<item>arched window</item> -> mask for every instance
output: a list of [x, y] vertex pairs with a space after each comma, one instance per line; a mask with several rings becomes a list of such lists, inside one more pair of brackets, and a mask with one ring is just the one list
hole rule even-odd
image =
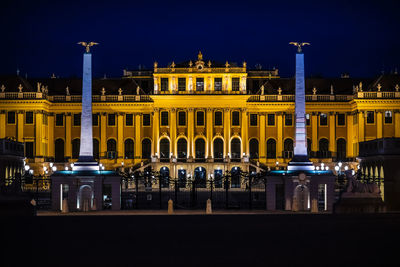
[[77, 159], [79, 158], [80, 146], [80, 139], [78, 138], [72, 140], [72, 157], [73, 159]]
[[109, 139], [107, 142], [107, 158], [110, 159], [116, 159], [117, 155], [116, 154], [116, 141], [113, 139]]
[[241, 157], [241, 143], [239, 138], [233, 138], [231, 141], [231, 158], [234, 159], [240, 159]]
[[93, 138], [93, 155], [94, 159], [99, 159], [99, 141], [97, 139]]
[[231, 187], [234, 188], [240, 188], [240, 170], [242, 170], [238, 167], [233, 167], [231, 170]]
[[258, 159], [259, 157], [259, 144], [258, 140], [253, 138], [253, 139], [250, 140], [249, 145], [250, 155], [250, 159]]
[[56, 139], [55, 142], [55, 162], [63, 162], [65, 161], [64, 154], [64, 140], [62, 139]]
[[330, 157], [329, 152], [329, 143], [328, 139], [324, 138], [323, 138], [319, 140], [319, 158], [326, 158]]
[[164, 166], [160, 170], [160, 184], [162, 188], [168, 188], [169, 186], [169, 168]]
[[267, 140], [267, 158], [276, 158], [276, 142], [273, 138]]
[[187, 142], [185, 138], [180, 138], [177, 142], [177, 155], [178, 159], [186, 159], [187, 157]]
[[286, 140], [285, 138], [284, 145], [284, 150], [283, 155], [284, 153], [283, 157], [286, 158], [292, 158], [293, 156], [293, 140], [289, 138], [287, 138]]
[[142, 159], [150, 159], [151, 157], [151, 140], [147, 138], [146, 138], [142, 140]]
[[216, 138], [213, 143], [213, 152], [214, 160], [217, 159], [222, 160], [223, 158], [223, 140], [220, 138]]
[[187, 178], [186, 170], [184, 169], [180, 169], [178, 172], [178, 187], [181, 188], [185, 188], [186, 186], [187, 180], [186, 176]]
[[223, 174], [221, 169], [218, 169], [214, 170], [214, 187], [217, 188], [222, 188], [223, 178]]
[[342, 138], [339, 138], [337, 141], [337, 160], [340, 161], [345, 161], [346, 159], [346, 140]]
[[203, 167], [196, 167], [194, 173], [194, 180], [197, 188], [205, 188], [206, 186], [206, 169]]
[[198, 138], [195, 142], [195, 155], [196, 159], [204, 159], [205, 157], [205, 143], [204, 139], [200, 138]]
[[125, 142], [125, 159], [133, 159], [134, 157], [134, 141], [131, 139], [126, 139]]
[[168, 139], [166, 138], [164, 138], [160, 140], [160, 159], [169, 159], [170, 153], [170, 143]]

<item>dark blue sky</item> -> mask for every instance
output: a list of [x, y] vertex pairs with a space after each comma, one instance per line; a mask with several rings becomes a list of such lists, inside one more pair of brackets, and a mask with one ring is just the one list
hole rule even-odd
[[278, 67], [282, 76], [293, 76], [295, 47], [289, 47], [288, 42], [298, 40], [311, 42], [312, 46], [305, 48], [307, 75], [339, 76], [343, 72], [349, 72], [352, 77], [377, 76], [383, 69], [387, 73], [400, 66], [400, 1], [250, 1], [161, 1], [81, 1], [16, 1], [5, 1], [1, 9], [0, 24], [1, 39], [0, 46], [0, 74], [14, 74], [19, 67], [21, 75], [27, 73], [29, 77], [47, 77], [54, 73], [60, 77], [81, 76], [82, 48], [75, 44], [79, 41], [96, 41], [101, 44], [93, 49], [94, 76], [121, 76], [124, 68], [133, 69], [142, 64], [151, 69], [156, 59], [162, 67], [172, 61], [177, 62], [195, 58], [200, 49], [205, 58], [223, 62], [227, 60], [241, 63], [244, 59], [252, 69], [258, 62], [265, 68]]

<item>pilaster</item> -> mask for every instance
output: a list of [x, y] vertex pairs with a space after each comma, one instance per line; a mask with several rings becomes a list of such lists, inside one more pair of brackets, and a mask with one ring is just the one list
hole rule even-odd
[[264, 163], [266, 162], [266, 114], [264, 113], [260, 113], [259, 132], [259, 146], [260, 144], [259, 155], [260, 161]]
[[230, 113], [230, 109], [226, 108], [224, 110], [224, 145], [225, 143], [224, 152], [224, 156], [225, 158], [228, 154], [229, 153], [230, 155], [230, 134], [231, 130]]
[[276, 157], [278, 158], [282, 158], [283, 148], [283, 115], [282, 113], [278, 113], [276, 114], [277, 120], [277, 144]]
[[395, 125], [395, 137], [400, 137], [400, 110], [396, 110], [394, 113]]
[[5, 138], [6, 136], [6, 115], [4, 111], [1, 111], [0, 114], [0, 138]]
[[346, 122], [347, 128], [346, 126], [347, 132], [347, 139], [346, 146], [347, 144], [346, 153], [347, 153], [346, 157], [351, 158], [355, 156], [354, 154], [353, 147], [354, 138], [353, 129], [353, 115], [351, 114], [347, 114], [346, 117]]
[[312, 128], [312, 139], [311, 150], [314, 152], [318, 151], [318, 113], [314, 113], [313, 111], [311, 118]]
[[100, 158], [104, 157], [106, 156], [107, 146], [107, 131], [106, 133], [107, 125], [107, 114], [105, 113], [101, 113], [100, 116], [100, 140]]
[[377, 140], [378, 139], [383, 137], [383, 114], [382, 110], [378, 110], [376, 113], [377, 122], [376, 127], [377, 125], [376, 129], [377, 133], [376, 131]]
[[65, 117], [65, 157], [70, 158], [72, 157], [72, 142], [71, 138], [72, 130], [72, 120], [71, 113], [67, 113]]
[[212, 158], [211, 148], [212, 144], [213, 134], [213, 127], [212, 118], [213, 110], [210, 108], [208, 108], [206, 112], [206, 133], [207, 143], [207, 147], [206, 151], [207, 153], [206, 157], [208, 158]]
[[53, 139], [54, 141], [54, 125], [55, 117], [53, 113], [48, 115], [48, 141], [49, 139], [48, 148], [48, 156], [50, 157], [54, 157], [55, 155], [55, 151], [54, 144]]
[[[35, 157], [41, 157], [44, 155], [43, 152], [42, 136], [43, 120], [43, 113], [39, 112], [38, 111], [35, 115], [35, 139]], [[71, 140], [69, 143], [70, 143], [71, 146]]]
[[247, 109], [243, 108], [241, 111], [242, 115], [241, 129], [242, 145], [242, 153], [244, 153], [247, 155], [249, 155], [248, 146], [248, 129], [249, 125], [248, 124]]
[[193, 134], [194, 128], [194, 110], [193, 108], [189, 108], [188, 111], [188, 122], [187, 126], [188, 132], [188, 143], [189, 153], [188, 157], [191, 158], [193, 158], [193, 138], [194, 132]]
[[334, 152], [336, 152], [336, 148], [335, 125], [335, 114], [332, 112], [330, 112], [329, 115], [329, 151]]
[[[170, 111], [171, 117], [170, 134], [171, 144], [171, 149], [170, 153], [175, 153], [176, 149], [176, 139], [177, 125], [176, 112], [176, 108], [172, 108]], [[175, 156], [177, 156], [176, 154]]]
[[141, 152], [142, 154], [141, 147], [141, 118], [142, 114], [138, 113], [137, 113], [133, 116], [135, 116], [135, 151], [134, 149], [135, 156], [134, 154], [135, 161], [136, 163], [136, 160], [141, 158]]
[[361, 111], [359, 111], [358, 116], [358, 142], [363, 142], [365, 139], [365, 122], [364, 113]]
[[117, 142], [117, 150], [118, 158], [120, 159], [124, 159], [124, 119], [124, 114], [122, 113], [118, 113], [117, 116], [117, 128], [118, 126], [117, 133], [117, 137], [118, 135]]
[[159, 126], [160, 128], [159, 121], [159, 115], [160, 113], [158, 108], [154, 108], [153, 123], [153, 154], [157, 153], [158, 156], [159, 154], [158, 148], [159, 130]]
[[19, 111], [17, 114], [17, 141], [20, 142], [24, 142], [24, 115], [23, 111]]

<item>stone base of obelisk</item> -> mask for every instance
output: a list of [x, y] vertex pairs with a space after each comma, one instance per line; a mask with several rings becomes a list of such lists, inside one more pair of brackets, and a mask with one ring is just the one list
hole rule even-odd
[[93, 157], [89, 156], [80, 156], [78, 159], [78, 161], [74, 163], [73, 170], [74, 171], [99, 171], [99, 165], [97, 161], [95, 161]]
[[297, 156], [295, 155], [289, 163], [287, 169], [290, 171], [310, 171], [314, 170], [314, 166], [312, 162], [310, 161], [309, 160], [308, 156]]
[[73, 170], [75, 171], [57, 171], [51, 176], [52, 184], [52, 209], [55, 211], [62, 211], [63, 204], [63, 200], [67, 198], [68, 208], [69, 211], [91, 211], [108, 209], [115, 210], [120, 210], [121, 204], [121, 197], [120, 188], [121, 178], [115, 171], [93, 171], [87, 170], [79, 171]]

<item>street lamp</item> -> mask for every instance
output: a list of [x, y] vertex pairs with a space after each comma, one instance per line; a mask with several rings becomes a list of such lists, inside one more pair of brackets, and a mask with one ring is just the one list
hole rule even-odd
[[339, 170], [339, 166], [335, 166], [335, 168], [334, 168], [337, 173]]
[[52, 168], [54, 164], [55, 163], [51, 162], [49, 164], [50, 168]]
[[346, 172], [348, 170], [348, 166], [346, 166], [344, 168]]
[[55, 172], [57, 171], [57, 167], [56, 166], [52, 166], [52, 171]]
[[24, 167], [25, 171], [29, 171], [30, 167], [29, 165], [25, 165]]

